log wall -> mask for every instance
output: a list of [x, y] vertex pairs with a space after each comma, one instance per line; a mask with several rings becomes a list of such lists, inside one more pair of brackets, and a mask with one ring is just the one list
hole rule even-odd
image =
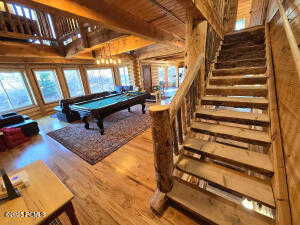
[[[270, 1], [267, 18], [272, 19], [270, 23], [270, 31], [272, 51], [274, 66], [278, 102], [280, 123], [282, 132], [287, 176], [291, 212], [294, 225], [299, 224], [300, 218], [300, 197], [299, 193], [300, 187], [300, 171], [299, 167], [300, 157], [300, 93], [300, 84], [293, 59], [281, 19], [278, 12], [274, 1]], [[284, 6], [292, 28], [297, 40], [298, 47], [300, 43], [300, 0], [286, 0]]]

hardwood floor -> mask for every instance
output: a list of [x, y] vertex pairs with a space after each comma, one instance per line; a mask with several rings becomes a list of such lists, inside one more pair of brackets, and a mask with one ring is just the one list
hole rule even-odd
[[[9, 171], [26, 165], [37, 160], [43, 160], [55, 173], [61, 180], [75, 195], [73, 202], [75, 210], [81, 225], [97, 225], [134, 224], [138, 225], [151, 224], [182, 224], [186, 225], [201, 224], [207, 224], [193, 217], [182, 209], [176, 206], [169, 206], [165, 212], [161, 217], [154, 214], [149, 207], [149, 199], [153, 193], [155, 188], [155, 182], [153, 160], [152, 139], [150, 129], [140, 135], [100, 162], [94, 165], [90, 165], [73, 153], [46, 135], [50, 131], [58, 129], [68, 125], [67, 123], [59, 122], [56, 118], [46, 117], [38, 120], [41, 130], [40, 135], [35, 137], [29, 142], [17, 148], [4, 152], [0, 152], [0, 163]], [[70, 224], [63, 214], [60, 218], [64, 225]]]

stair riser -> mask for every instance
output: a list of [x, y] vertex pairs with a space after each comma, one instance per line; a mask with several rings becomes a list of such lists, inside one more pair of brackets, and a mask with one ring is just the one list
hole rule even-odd
[[267, 89], [261, 89], [263, 90], [257, 89], [249, 89], [251, 90], [243, 89], [237, 89], [239, 90], [234, 89], [230, 89], [230, 87], [227, 89], [206, 89], [206, 94], [209, 95], [229, 96], [245, 96], [262, 97], [266, 97], [267, 95]]
[[219, 137], [227, 139], [231, 139], [231, 140], [243, 142], [251, 144], [259, 145], [264, 146], [269, 146], [270, 144], [269, 142], [265, 142], [257, 140], [253, 140], [248, 138], [243, 137], [239, 137], [228, 134], [224, 134], [211, 132], [209, 131], [196, 128], [192, 128], [194, 127], [191, 128], [194, 132], [198, 132], [204, 134], [210, 135], [215, 137]]
[[241, 54], [238, 52], [230, 54], [227, 54], [221, 53], [218, 58], [218, 62], [223, 61], [241, 60], [247, 60], [255, 58], [264, 58], [265, 56], [265, 51], [263, 50], [261, 51], [249, 52], [246, 54]]
[[237, 85], [249, 85], [262, 84], [266, 84], [267, 79], [266, 77], [260, 78], [256, 78], [252, 77], [254, 78], [250, 78], [232, 79], [215, 79], [211, 78], [209, 81], [209, 84], [214, 85], [226, 85], [230, 86]]
[[265, 35], [263, 31], [262, 30], [259, 30], [251, 32], [237, 34], [229, 35], [225, 35], [224, 39], [224, 43], [239, 42], [237, 41], [244, 42], [245, 42], [253, 40], [265, 40]]
[[228, 68], [243, 67], [254, 67], [265, 66], [266, 62], [265, 60], [261, 59], [257, 60], [253, 60], [237, 61], [228, 61], [217, 63], [215, 64], [215, 68], [218, 69]]
[[256, 46], [251, 46], [235, 48], [235, 47], [224, 50], [226, 49], [223, 49], [221, 50], [220, 55], [242, 55], [247, 54], [245, 55], [257, 53], [258, 52], [265, 51], [265, 46], [263, 45], [258, 45]]
[[251, 120], [244, 119], [238, 118], [229, 118], [221, 117], [210, 115], [205, 114], [195, 113], [196, 117], [199, 118], [209, 120], [214, 120], [222, 122], [229, 122], [241, 124], [250, 125], [261, 126], [265, 127], [269, 125], [269, 123], [267, 122]]
[[224, 70], [220, 69], [221, 70], [213, 70], [212, 73], [215, 76], [221, 76], [232, 75], [230, 76], [239, 75], [249, 75], [260, 74], [264, 74], [266, 72], [266, 68], [264, 67], [260, 67], [262, 68], [244, 68], [237, 70], [227, 70], [229, 69]]
[[265, 43], [263, 39], [254, 39], [256, 40], [242, 41], [244, 42], [239, 41], [229, 42], [223, 42], [222, 47], [222, 51], [223, 49], [225, 50], [231, 48], [245, 47], [249, 46], [258, 45], [264, 45]]
[[251, 108], [262, 109], [266, 109], [268, 108], [268, 104], [253, 103], [235, 102], [228, 102], [218, 101], [202, 100], [202, 104], [206, 105], [223, 106], [233, 107], [240, 108]]

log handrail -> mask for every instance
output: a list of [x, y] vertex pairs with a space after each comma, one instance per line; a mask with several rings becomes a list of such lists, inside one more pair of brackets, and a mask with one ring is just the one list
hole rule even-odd
[[295, 36], [293, 32], [290, 24], [286, 15], [285, 10], [282, 4], [281, 0], [276, 0], [279, 10], [280, 15], [283, 21], [283, 24], [288, 42], [290, 47], [295, 64], [298, 75], [298, 78], [300, 82], [300, 52]]
[[183, 82], [177, 91], [170, 105], [170, 119], [172, 122], [175, 118], [177, 112], [180, 108], [184, 100], [184, 99], [188, 92], [197, 75], [198, 75], [201, 64], [205, 63], [205, 58], [204, 54], [200, 54], [196, 59], [195, 62], [190, 69], [188, 69], [186, 76]]

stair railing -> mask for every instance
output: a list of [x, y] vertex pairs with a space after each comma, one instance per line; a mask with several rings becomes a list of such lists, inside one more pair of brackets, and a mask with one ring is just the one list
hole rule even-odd
[[174, 155], [177, 156], [180, 154], [179, 145], [183, 143], [184, 136], [187, 134], [187, 129], [190, 125], [192, 116], [195, 111], [197, 102], [200, 95], [200, 78], [199, 73], [201, 65], [205, 64], [205, 54], [201, 54], [197, 56], [194, 64], [192, 64], [188, 70], [185, 78], [178, 90], [170, 105], [157, 105], [151, 106], [149, 110], [152, 118], [152, 132], [154, 152], [154, 160], [157, 186], [157, 190], [152, 199], [151, 203], [151, 207], [158, 211], [161, 207], [156, 205], [160, 202], [157, 198], [163, 198], [164, 195], [172, 190], [172, 176], [174, 165]]

